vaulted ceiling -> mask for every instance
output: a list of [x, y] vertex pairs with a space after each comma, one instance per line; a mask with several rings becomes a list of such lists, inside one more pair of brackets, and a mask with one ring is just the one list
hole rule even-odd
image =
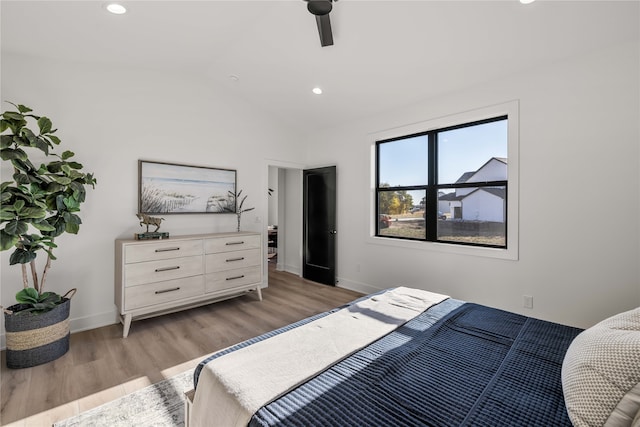
[[[288, 122], [313, 130], [337, 125], [363, 117], [411, 104], [437, 95], [494, 80], [548, 63], [639, 38], [639, 1], [538, 1], [524, 6], [516, 0], [488, 1], [383, 1], [341, 0], [335, 3], [330, 15], [335, 45], [321, 48], [315, 21], [302, 0], [263, 1], [125, 1], [129, 13], [117, 16], [107, 12], [102, 1], [56, 1], [4, 0], [0, 3], [2, 54], [12, 53], [74, 61], [138, 67], [154, 71], [183, 73], [187, 78], [201, 78], [214, 87], [220, 87]], [[319, 96], [310, 91], [316, 85], [325, 92]]]

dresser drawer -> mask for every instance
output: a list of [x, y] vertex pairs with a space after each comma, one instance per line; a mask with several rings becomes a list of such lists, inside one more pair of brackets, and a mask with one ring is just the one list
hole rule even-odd
[[261, 282], [261, 266], [254, 266], [245, 268], [222, 271], [211, 273], [206, 275], [205, 284], [205, 292], [207, 293], [234, 288], [235, 287], [257, 283]]
[[241, 235], [239, 236], [231, 236], [205, 240], [205, 254], [252, 249], [259, 249], [261, 239], [260, 235]]
[[124, 269], [125, 283], [125, 287], [130, 287], [146, 283], [150, 283], [204, 274], [203, 273], [203, 260], [202, 255], [156, 261], [143, 262], [125, 265]]
[[172, 280], [129, 287], [125, 288], [125, 301], [124, 306], [125, 310], [132, 310], [156, 305], [164, 303], [177, 301], [187, 298], [204, 294], [204, 284], [203, 276], [194, 276], [187, 278]]
[[205, 255], [205, 273], [209, 273], [258, 265], [261, 263], [261, 249], [248, 249], [250, 250], [237, 251], [224, 253], [210, 254]]
[[172, 241], [169, 239], [152, 243], [131, 245], [126, 246], [125, 251], [125, 263], [130, 263], [159, 260], [196, 255], [201, 255], [203, 252], [203, 240], [190, 240]]

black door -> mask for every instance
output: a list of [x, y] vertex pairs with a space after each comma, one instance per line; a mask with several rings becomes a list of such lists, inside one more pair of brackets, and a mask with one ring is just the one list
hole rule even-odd
[[303, 170], [303, 278], [328, 285], [335, 286], [335, 258], [336, 220], [336, 166], [322, 168]]

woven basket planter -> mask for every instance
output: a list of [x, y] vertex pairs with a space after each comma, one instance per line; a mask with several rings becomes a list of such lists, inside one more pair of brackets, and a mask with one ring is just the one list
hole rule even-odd
[[[69, 324], [70, 300], [65, 298], [62, 303], [51, 310], [40, 314], [25, 313], [21, 314], [16, 313], [12, 314], [4, 313], [5, 319], [6, 343], [6, 361], [7, 367], [12, 369], [32, 367], [52, 361], [62, 356], [68, 351], [70, 334]], [[18, 309], [20, 305], [15, 305], [8, 308], [9, 311]]]

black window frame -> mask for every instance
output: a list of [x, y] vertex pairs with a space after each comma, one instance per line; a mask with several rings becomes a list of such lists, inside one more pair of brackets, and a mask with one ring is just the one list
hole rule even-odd
[[[505, 120], [509, 120], [508, 114], [503, 114], [494, 117], [430, 130], [376, 141], [375, 146], [375, 225], [375, 237], [402, 240], [436, 242], [454, 245], [508, 249], [508, 180], [484, 181], [460, 183], [438, 183], [438, 135], [443, 132]], [[437, 223], [438, 219], [438, 194], [440, 189], [469, 188], [487, 188], [490, 187], [505, 187], [504, 235], [505, 241], [504, 245], [494, 245], [478, 243], [444, 240], [438, 239]], [[427, 185], [396, 186], [380, 187], [380, 146], [385, 143], [404, 140], [423, 136], [427, 136]], [[424, 190], [426, 195], [425, 206], [425, 238], [418, 238], [384, 235], [380, 234], [380, 193], [385, 192], [409, 191]]]

